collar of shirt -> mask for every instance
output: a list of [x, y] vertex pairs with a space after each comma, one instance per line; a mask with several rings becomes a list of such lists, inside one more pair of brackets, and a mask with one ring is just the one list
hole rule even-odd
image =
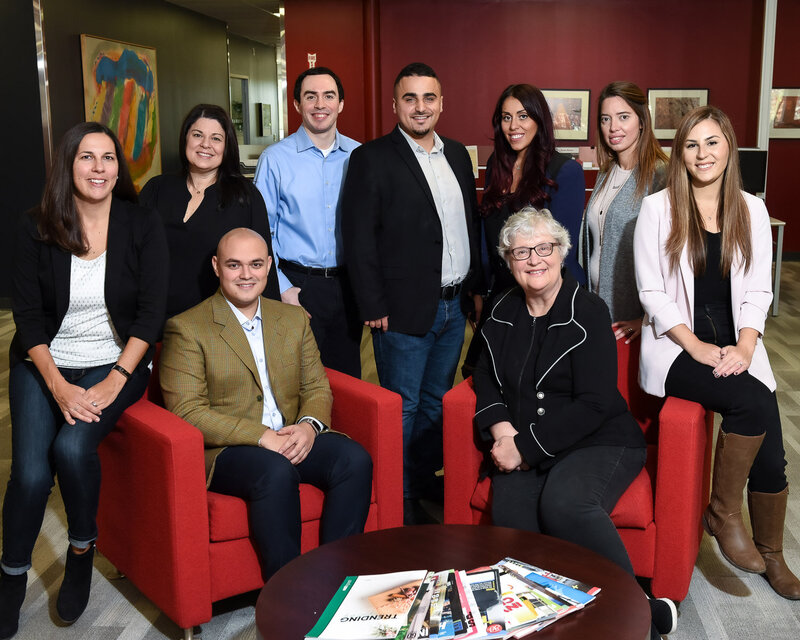
[[[412, 150], [416, 153], [420, 152], [427, 155], [429, 152], [422, 147], [419, 143], [402, 129], [402, 127], [397, 127], [409, 144]], [[444, 144], [442, 140], [434, 130], [434, 142], [433, 149], [430, 153], [442, 153], [443, 151]]]
[[[297, 132], [296, 138], [297, 152], [300, 153], [311, 149], [315, 149], [319, 150], [309, 137], [305, 127], [301, 125]], [[349, 152], [356, 148], [357, 145], [351, 144], [350, 140], [340, 134], [337, 129], [335, 136], [335, 141], [330, 153], [332, 153], [340, 149], [346, 152]]]
[[225, 299], [238, 321], [246, 332], [251, 331], [261, 323], [261, 309], [260, 296], [258, 302], [258, 306], [255, 314], [252, 319], [248, 318], [226, 298]]

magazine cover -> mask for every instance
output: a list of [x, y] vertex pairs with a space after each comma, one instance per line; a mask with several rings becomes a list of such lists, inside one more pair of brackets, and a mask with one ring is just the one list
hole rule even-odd
[[429, 623], [429, 629], [430, 637], [439, 637], [440, 629], [446, 597], [447, 579], [449, 571], [441, 571], [436, 574], [436, 580], [430, 608]]
[[505, 618], [500, 597], [500, 588], [499, 573], [495, 568], [468, 571], [466, 575], [467, 585], [472, 592], [475, 600], [479, 616], [488, 638], [493, 634], [503, 635], [505, 630]]
[[[530, 572], [534, 572], [570, 587], [576, 589], [593, 596], [597, 595], [601, 590], [599, 587], [595, 587], [584, 583], [538, 567], [512, 558], [504, 558], [504, 560]], [[525, 574], [522, 570], [519, 572]]]
[[533, 582], [541, 587], [547, 592], [580, 608], [592, 601], [595, 597], [575, 588], [573, 588], [532, 571], [528, 571], [525, 567], [517, 564], [512, 560], [506, 559], [498, 563], [499, 566], [524, 579]]
[[399, 635], [397, 640], [417, 640], [421, 638], [429, 638], [429, 618], [431, 599], [434, 590], [435, 578], [435, 573], [429, 572], [425, 580], [421, 585], [418, 603], [413, 606], [409, 613], [409, 622], [407, 630], [401, 637]]
[[419, 588], [428, 573], [424, 570], [347, 577], [322, 614], [316, 625], [305, 635], [306, 639], [335, 640], [364, 640], [374, 638], [395, 638], [400, 630], [408, 623], [408, 613], [416, 599]]

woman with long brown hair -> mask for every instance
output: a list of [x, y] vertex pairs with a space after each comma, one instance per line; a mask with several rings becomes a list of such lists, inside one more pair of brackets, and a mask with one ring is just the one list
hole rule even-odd
[[581, 237], [583, 266], [586, 271], [588, 288], [602, 298], [609, 307], [616, 339], [634, 340], [641, 331], [642, 309], [637, 295], [633, 259], [633, 234], [643, 197], [663, 188], [666, 180], [667, 157], [655, 137], [645, 94], [635, 83], [621, 81], [611, 83], [602, 90], [598, 100], [597, 129], [598, 133], [597, 154], [600, 169], [595, 188], [586, 209]]
[[[578, 236], [582, 215], [585, 190], [583, 171], [579, 164], [555, 150], [555, 138], [552, 119], [548, 105], [541, 91], [530, 84], [512, 84], [500, 94], [492, 117], [494, 152], [487, 162], [484, 196], [481, 205], [481, 215], [489, 258], [490, 288], [495, 295], [516, 284], [507, 265], [497, 249], [500, 230], [511, 215], [525, 206], [546, 207], [574, 238]], [[564, 263], [579, 283], [583, 284], [585, 279], [573, 247], [564, 259]]]
[[152, 356], [164, 322], [168, 258], [162, 223], [154, 212], [136, 205], [136, 195], [121, 147], [113, 133], [102, 124], [91, 122], [73, 126], [65, 135], [57, 151], [40, 206], [20, 218], [14, 263], [12, 304], [16, 331], [10, 349], [9, 400], [12, 429], [12, 467], [3, 507], [3, 550], [0, 567], [0, 639], [16, 633], [35, 541], [38, 536], [54, 476], [58, 478], [68, 523], [68, 543], [64, 577], [57, 597], [56, 612], [64, 623], [73, 623], [86, 609], [90, 592], [100, 486], [100, 465], [97, 448], [124, 410], [141, 397], [149, 379]]
[[[708, 106], [694, 109], [685, 116], [678, 127], [669, 164], [667, 189], [644, 199], [634, 236], [636, 275], [644, 316], [641, 347], [640, 384], [646, 392], [659, 396], [670, 395], [695, 401], [723, 416], [715, 453], [712, 496], [703, 516], [704, 529], [717, 539], [722, 555], [733, 565], [745, 571], [764, 574], [774, 590], [785, 598], [800, 599], [800, 582], [787, 566], [781, 553], [788, 492], [780, 418], [775, 392], [776, 384], [762, 339], [768, 307], [771, 301], [771, 235], [768, 215], [763, 201], [742, 191], [737, 143], [730, 119], [716, 107]], [[752, 539], [745, 528], [741, 516], [742, 492], [747, 483]]]
[[[488, 160], [485, 177], [485, 190], [480, 209], [481, 231], [475, 235], [484, 238], [488, 261], [488, 293], [485, 307], [491, 307], [494, 300], [503, 292], [517, 283], [498, 248], [500, 231], [510, 216], [525, 207], [547, 208], [558, 222], [564, 226], [572, 238], [577, 238], [580, 230], [585, 194], [585, 181], [582, 167], [567, 155], [556, 151], [552, 117], [547, 103], [540, 89], [528, 84], [511, 84], [500, 94], [492, 118], [494, 151]], [[484, 345], [476, 329], [461, 372], [466, 376], [470, 375]], [[584, 272], [578, 261], [576, 250], [573, 246], [561, 261], [580, 284], [585, 284]], [[478, 326], [472, 328], [479, 329], [484, 321], [479, 320]]]

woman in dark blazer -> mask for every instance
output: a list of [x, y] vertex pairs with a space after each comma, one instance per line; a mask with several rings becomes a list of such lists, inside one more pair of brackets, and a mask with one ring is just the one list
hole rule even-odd
[[98, 123], [82, 123], [67, 131], [57, 153], [39, 208], [21, 217], [13, 275], [13, 312], [17, 331], [11, 344], [9, 390], [12, 431], [12, 466], [3, 509], [3, 553], [0, 562], [0, 639], [16, 633], [32, 554], [54, 478], [57, 474], [68, 521], [69, 545], [64, 576], [55, 609], [64, 623], [74, 622], [86, 608], [90, 587], [101, 472], [96, 448], [126, 408], [141, 397], [149, 377], [149, 365], [164, 322], [168, 258], [162, 224], [155, 213], [137, 206], [135, 192], [120, 144], [109, 129]]
[[[645, 465], [646, 448], [643, 435], [617, 388], [616, 349], [608, 308], [600, 298], [582, 288], [562, 264], [571, 246], [569, 234], [548, 211], [526, 207], [509, 218], [499, 233], [499, 247], [518, 285], [500, 296], [487, 315], [480, 335], [485, 344], [473, 376], [477, 400], [475, 424], [482, 439], [491, 443], [493, 524], [541, 532], [579, 544], [608, 558], [633, 575], [633, 569], [624, 546], [609, 515], [619, 498]], [[671, 632], [677, 616], [673, 604], [653, 600], [654, 634]]]
[[[266, 208], [262, 196], [252, 183], [241, 175], [237, 137], [231, 120], [225, 109], [216, 105], [198, 104], [188, 113], [183, 122], [179, 136], [179, 152], [182, 170], [180, 175], [163, 175], [151, 178], [140, 193], [140, 204], [157, 210], [164, 222], [171, 262], [167, 316], [171, 317], [199, 303], [213, 294], [219, 285], [211, 265], [211, 259], [222, 236], [230, 230], [240, 227], [251, 228], [264, 237], [268, 245], [269, 255], [273, 256]], [[264, 295], [280, 301], [276, 270], [272, 269]]]

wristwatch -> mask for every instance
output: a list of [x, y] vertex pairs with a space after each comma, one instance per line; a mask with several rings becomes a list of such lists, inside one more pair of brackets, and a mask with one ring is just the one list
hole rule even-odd
[[330, 431], [330, 427], [326, 425], [317, 419], [310, 416], [305, 416], [298, 421], [298, 423], [305, 422], [309, 424], [314, 428], [316, 435]]

